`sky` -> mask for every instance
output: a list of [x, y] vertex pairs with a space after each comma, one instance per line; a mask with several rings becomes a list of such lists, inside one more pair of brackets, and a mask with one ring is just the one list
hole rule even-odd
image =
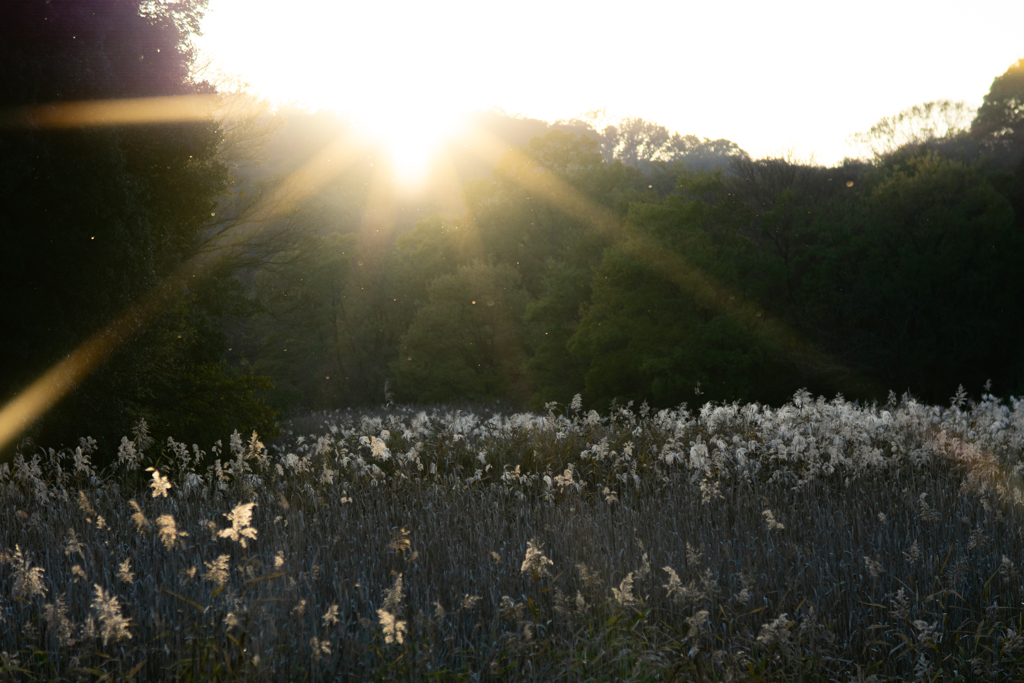
[[935, 1], [867, 0], [855, 3], [808, 1], [613, 3], [521, 0], [516, 2], [345, 2], [313, 0], [210, 0], [199, 45], [214, 70], [245, 80], [252, 91], [275, 102], [298, 101], [312, 108], [336, 109], [381, 132], [400, 130], [430, 138], [454, 127], [461, 112], [498, 107], [509, 113], [550, 120], [572, 118], [603, 108], [610, 118], [638, 116], [683, 134], [730, 139], [756, 157], [785, 154], [827, 165], [857, 153], [846, 139], [886, 116], [923, 102], [947, 98], [979, 106], [993, 79], [1024, 55], [1024, 3], [1015, 0]]

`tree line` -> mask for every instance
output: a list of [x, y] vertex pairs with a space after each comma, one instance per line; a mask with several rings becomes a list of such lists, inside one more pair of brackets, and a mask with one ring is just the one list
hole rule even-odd
[[[280, 372], [278, 385], [314, 407], [383, 400], [386, 381], [395, 400], [409, 402], [508, 399], [534, 408], [581, 393], [590, 406], [634, 400], [664, 407], [690, 400], [783, 402], [800, 386], [828, 395], [884, 401], [889, 390], [908, 391], [928, 402], [945, 402], [961, 383], [975, 391], [1016, 392], [1024, 388], [1018, 308], [1022, 280], [1014, 270], [1022, 252], [1021, 192], [1024, 182], [1019, 127], [986, 128], [984, 106], [971, 126], [907, 143], [871, 158], [823, 168], [777, 158], [753, 159], [735, 147], [712, 168], [694, 169], [685, 159], [652, 159], [644, 167], [604, 158], [600, 136], [554, 128], [504, 157], [490, 175], [465, 185], [466, 215], [452, 219], [427, 217], [383, 247], [365, 250], [356, 231], [322, 234], [312, 262], [259, 275], [255, 289], [268, 314], [255, 322], [253, 354]], [[992, 87], [1021, 71], [1017, 64]]]

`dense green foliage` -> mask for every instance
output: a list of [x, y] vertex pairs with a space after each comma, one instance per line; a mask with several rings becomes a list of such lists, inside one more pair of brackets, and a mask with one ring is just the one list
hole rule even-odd
[[[928, 103], [881, 122], [865, 136], [879, 152], [872, 160], [848, 160], [832, 169], [779, 159], [752, 159], [731, 143], [671, 135], [663, 128], [634, 118], [599, 132], [576, 120], [542, 128], [527, 120], [519, 127], [539, 134], [510, 148], [486, 176], [460, 167], [466, 213], [456, 216], [433, 215], [412, 225], [391, 222], [391, 237], [372, 236], [354, 220], [324, 214], [327, 227], [351, 238], [334, 300], [345, 309], [321, 334], [351, 340], [343, 344], [320, 343], [320, 374], [344, 377], [331, 394], [293, 392], [295, 404], [324, 409], [342, 403], [507, 398], [538, 407], [551, 400], [565, 402], [578, 391], [597, 406], [632, 400], [668, 407], [689, 400], [751, 400], [777, 404], [799, 387], [866, 400], [881, 399], [893, 387], [941, 402], [963, 381], [977, 395], [988, 380], [1005, 393], [1024, 391], [1021, 319], [1015, 306], [1024, 285], [1013, 265], [1024, 255], [1022, 202], [1024, 144], [1015, 141], [1011, 87], [1017, 66], [995, 81], [989, 100], [1000, 102], [1005, 125], [985, 124], [995, 104], [984, 107], [970, 132], [961, 124], [965, 109], [960, 103]], [[309, 358], [263, 364], [256, 363], [285, 382], [298, 384]], [[496, 286], [515, 295], [516, 303], [488, 313], [471, 302], [490, 298]], [[308, 325], [329, 308], [319, 305], [288, 308]], [[253, 322], [249, 333], [265, 339], [274, 322]], [[304, 277], [308, 266], [296, 264], [291, 275], [266, 274], [268, 280]]]
[[[0, 294], [7, 322], [0, 338], [0, 400], [4, 403], [149, 293], [202, 248], [209, 221], [231, 179], [217, 155], [223, 134], [215, 120], [197, 122], [56, 129], [10, 126], [0, 128], [0, 232], [4, 237]], [[227, 437], [236, 426], [274, 430], [273, 412], [260, 397], [267, 383], [247, 369], [225, 363], [226, 339], [221, 322], [225, 317], [248, 314], [252, 308], [226, 268], [214, 268], [150, 316], [128, 321], [127, 344], [26, 433], [47, 446], [72, 445], [86, 432], [96, 437], [108, 455], [119, 436], [144, 417], [158, 436], [169, 430], [200, 442]], [[211, 85], [192, 80], [189, 36], [196, 31], [205, 3], [199, 0], [175, 3], [28, 0], [4, 5], [0, 42], [0, 104], [9, 113], [24, 107], [77, 101], [211, 93]]]

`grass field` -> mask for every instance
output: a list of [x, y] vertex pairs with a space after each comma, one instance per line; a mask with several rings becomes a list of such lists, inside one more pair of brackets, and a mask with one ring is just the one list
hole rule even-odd
[[1022, 479], [1024, 440], [1024, 400], [928, 407], [908, 397], [870, 408], [798, 394], [785, 407], [705, 405], [696, 412], [624, 407], [602, 416], [574, 403], [539, 415], [397, 408], [367, 416], [341, 410], [293, 420], [278, 443], [263, 446], [255, 435], [210, 448], [151, 443], [144, 426], [123, 441], [113, 470], [94, 472], [88, 439], [75, 451], [25, 453], [0, 471], [0, 676], [10, 680], [332, 681], [337, 680], [957, 680], [1024, 680]]

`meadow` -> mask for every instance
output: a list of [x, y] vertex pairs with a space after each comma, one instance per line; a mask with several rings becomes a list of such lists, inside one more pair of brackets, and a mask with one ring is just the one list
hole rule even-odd
[[968, 401], [960, 392], [948, 408], [921, 404], [909, 396], [870, 407], [798, 393], [784, 406], [716, 404], [657, 411], [627, 404], [601, 416], [575, 401], [537, 414], [442, 408], [320, 412], [286, 424], [284, 436], [265, 446], [254, 433], [209, 447], [153, 442], [144, 423], [122, 441], [115, 466], [100, 472], [92, 465], [95, 443], [85, 437], [75, 450], [22, 452], [0, 472], [0, 678], [13, 681], [660, 680], [994, 681], [1024, 679], [1022, 472], [1024, 468], [1024, 399]]

